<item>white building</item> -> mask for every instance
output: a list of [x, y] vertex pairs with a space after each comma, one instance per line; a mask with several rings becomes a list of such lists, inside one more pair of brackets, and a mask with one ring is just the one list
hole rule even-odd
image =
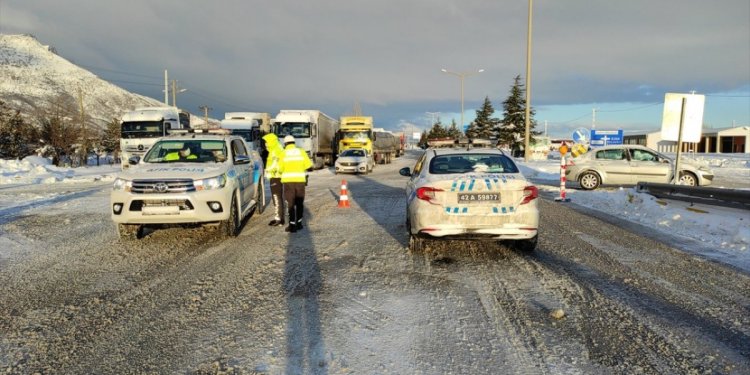
[[[717, 129], [703, 129], [700, 143], [687, 142], [683, 142], [683, 152], [712, 153], [750, 153], [750, 126], [741, 126], [739, 127]], [[624, 136], [623, 143], [628, 144], [638, 144], [666, 153], [675, 153], [677, 150], [677, 142], [673, 141], [666, 141], [661, 139], [661, 131], [654, 132], [625, 132]]]

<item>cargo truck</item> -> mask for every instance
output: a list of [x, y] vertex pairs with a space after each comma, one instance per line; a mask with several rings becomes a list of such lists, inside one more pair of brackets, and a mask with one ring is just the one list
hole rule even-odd
[[340, 128], [337, 135], [338, 143], [338, 154], [348, 149], [359, 148], [367, 150], [370, 155], [372, 152], [373, 126], [373, 118], [369, 116], [342, 116], [340, 119]]
[[383, 129], [374, 129], [373, 137], [374, 135], [373, 146], [373, 153], [376, 163], [383, 164], [390, 164], [393, 159], [400, 155], [401, 143], [401, 139], [392, 133]]
[[254, 150], [261, 151], [261, 137], [270, 131], [270, 116], [268, 113], [246, 112], [227, 112], [223, 120], [221, 120], [221, 128], [230, 130], [232, 134], [238, 135], [244, 138], [247, 144]]
[[339, 122], [335, 120], [319, 110], [282, 110], [276, 115], [271, 131], [281, 139], [287, 135], [291, 135], [295, 137], [296, 145], [307, 152], [313, 164], [313, 169], [321, 169], [325, 165], [333, 165], [337, 151], [337, 146], [335, 139], [336, 134], [339, 129]]
[[142, 107], [126, 113], [122, 116], [121, 123], [121, 136], [120, 145], [122, 165], [123, 170], [129, 168], [128, 159], [134, 156], [142, 158], [158, 138], [162, 137], [168, 134], [169, 130], [176, 129], [190, 129], [190, 113], [175, 107]]

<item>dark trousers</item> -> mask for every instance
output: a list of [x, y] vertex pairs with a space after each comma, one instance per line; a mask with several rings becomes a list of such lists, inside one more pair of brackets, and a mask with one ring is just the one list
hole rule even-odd
[[270, 178], [270, 185], [271, 195], [274, 206], [274, 219], [277, 220], [284, 221], [284, 208], [283, 185], [281, 182], [281, 178]]
[[284, 195], [287, 207], [289, 219], [289, 224], [301, 223], [301, 220], [303, 216], [303, 206], [305, 194], [305, 182], [292, 182], [283, 184], [284, 191]]

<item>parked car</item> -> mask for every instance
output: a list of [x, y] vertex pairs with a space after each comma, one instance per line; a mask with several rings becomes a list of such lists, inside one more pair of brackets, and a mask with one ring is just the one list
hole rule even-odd
[[141, 159], [136, 156], [127, 161], [131, 165], [114, 180], [111, 196], [111, 218], [116, 223], [119, 235], [128, 238], [139, 238], [145, 225], [206, 223], [218, 225], [223, 234], [236, 237], [244, 218], [254, 211], [261, 213], [264, 206], [265, 196], [263, 163], [258, 152], [249, 148], [242, 137], [229, 134], [228, 130], [217, 130], [206, 133], [192, 132], [182, 132], [160, 138]]
[[[593, 149], [569, 161], [566, 167], [566, 180], [578, 182], [583, 190], [591, 190], [603, 185], [634, 185], [639, 182], [672, 183], [674, 172], [674, 160], [648, 147], [637, 145], [611, 145]], [[683, 185], [698, 186], [710, 185], [715, 175], [710, 168], [696, 165], [685, 160], [681, 160], [678, 183]]]
[[406, 225], [410, 238], [410, 250], [421, 250], [425, 240], [449, 240], [454, 239], [510, 241], [518, 248], [525, 251], [532, 251], [537, 245], [539, 219], [538, 198], [538, 189], [523, 176], [510, 156], [498, 149], [490, 147], [477, 147], [475, 142], [469, 145], [458, 145], [446, 148], [429, 147], [417, 162], [413, 169], [403, 168], [398, 173], [409, 178], [406, 184], [407, 209], [406, 216]]
[[375, 166], [373, 155], [364, 148], [353, 148], [342, 151], [339, 155], [335, 163], [335, 173], [361, 173], [366, 174], [371, 172]]

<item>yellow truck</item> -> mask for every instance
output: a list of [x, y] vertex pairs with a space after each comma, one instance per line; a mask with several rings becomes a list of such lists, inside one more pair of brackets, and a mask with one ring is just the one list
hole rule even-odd
[[361, 148], [367, 150], [368, 154], [372, 154], [373, 148], [373, 118], [369, 116], [342, 116], [340, 119], [340, 127], [337, 134], [338, 146], [338, 154], [348, 149], [357, 148]]

